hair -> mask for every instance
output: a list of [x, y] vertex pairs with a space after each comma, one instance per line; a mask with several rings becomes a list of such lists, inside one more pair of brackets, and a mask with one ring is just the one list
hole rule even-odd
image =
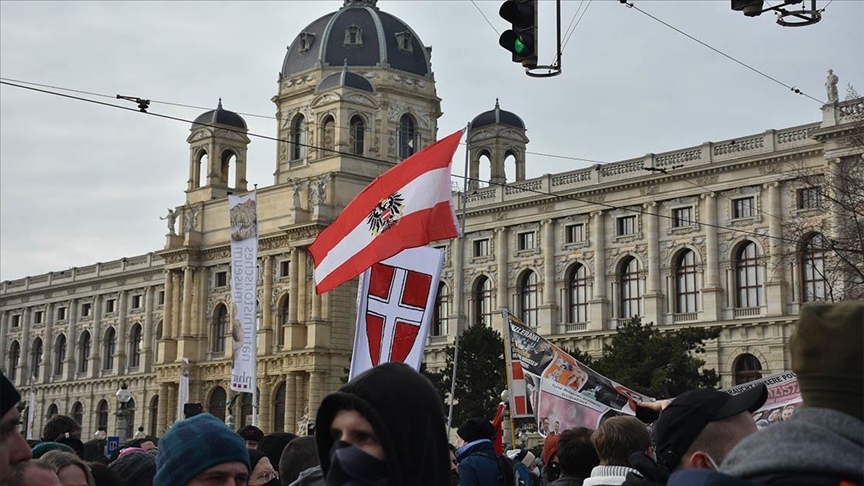
[[589, 477], [593, 468], [599, 464], [600, 460], [591, 439], [592, 434], [592, 430], [584, 427], [577, 427], [563, 431], [560, 435], [558, 443], [558, 461], [562, 473], [571, 476], [584, 478]]
[[89, 465], [72, 453], [55, 450], [47, 453], [38, 460], [53, 467], [54, 473], [59, 473], [60, 470], [68, 466], [76, 466], [83, 470], [87, 479], [87, 486], [95, 486], [94, 479], [91, 471]]
[[608, 465], [629, 466], [629, 456], [636, 452], [646, 452], [651, 446], [650, 434], [646, 425], [637, 418], [629, 416], [620, 416], [610, 418], [602, 423], [592, 435], [591, 440], [598, 454], [601, 464]]
[[94, 481], [95, 486], [114, 486], [124, 484], [120, 478], [114, 471], [104, 464], [96, 462], [89, 462], [88, 465], [90, 466]]
[[314, 436], [305, 436], [295, 438], [289, 442], [282, 452], [278, 465], [280, 481], [283, 486], [287, 486], [295, 481], [299, 476], [302, 471], [318, 465], [319, 461], [316, 442]]
[[[679, 470], [685, 468], [691, 456], [696, 452], [701, 451], [708, 454], [718, 464], [722, 463], [731, 450], [742, 440], [740, 425], [741, 421], [750, 420], [750, 414], [742, 412], [733, 416], [707, 423], [693, 441], [674, 470]], [[745, 417], [740, 417], [742, 413]]]
[[54, 468], [50, 465], [40, 461], [41, 460], [29, 460], [17, 464], [14, 469], [13, 475], [5, 485], [8, 486], [27, 486], [24, 482], [24, 476], [27, 469], [34, 467], [49, 471], [56, 474]]
[[70, 436], [80, 437], [82, 429], [81, 425], [73, 418], [65, 415], [54, 415], [44, 425], [42, 433], [42, 441], [56, 441], [62, 437]]

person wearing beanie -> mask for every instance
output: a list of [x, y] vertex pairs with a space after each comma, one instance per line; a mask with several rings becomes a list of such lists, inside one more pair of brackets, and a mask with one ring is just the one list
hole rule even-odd
[[16, 465], [22, 462], [30, 460], [32, 456], [31, 448], [18, 430], [20, 415], [16, 407], [21, 398], [14, 386], [1, 371], [0, 374], [0, 484], [5, 484], [14, 474]]
[[108, 468], [116, 474], [123, 482], [127, 486], [151, 486], [156, 473], [156, 458], [139, 448], [127, 448], [120, 454], [119, 458], [108, 465]]
[[544, 479], [548, 482], [555, 481], [560, 475], [560, 466], [557, 452], [560, 436], [554, 435], [550, 435], [545, 438], [541, 456], [544, 467], [543, 473]]
[[[88, 462], [94, 481], [95, 486], [116, 486], [124, 484], [118, 475], [106, 465], [98, 462]], [[151, 481], [148, 486], [152, 485], [152, 476]]]
[[264, 453], [268, 458], [270, 462], [274, 467], [278, 466], [282, 453], [289, 443], [297, 437], [296, 435], [284, 432], [277, 432], [265, 435], [261, 438], [256, 449]]
[[33, 447], [32, 451], [32, 455], [34, 459], [39, 459], [46, 454], [51, 451], [57, 450], [70, 453], [75, 453], [74, 449], [64, 444], [57, 442], [50, 441], [48, 442], [42, 442]]
[[59, 450], [53, 450], [48, 452], [38, 460], [39, 462], [47, 464], [53, 467], [56, 474], [63, 486], [95, 486], [93, 477], [89, 466], [72, 452], [68, 452]]
[[477, 486], [497, 484], [500, 473], [497, 456], [492, 442], [497, 432], [489, 421], [481, 418], [470, 418], [457, 429], [456, 453], [460, 482], [460, 486]]
[[338, 391], [325, 397], [317, 412], [315, 437], [322, 471], [327, 485], [354, 484], [388, 484], [392, 486], [430, 486], [447, 485], [450, 481], [447, 437], [445, 431], [445, 417], [440, 398], [430, 381], [408, 365], [401, 363], [386, 363], [373, 368], [355, 377]]
[[265, 453], [256, 449], [249, 449], [250, 459], [250, 465], [251, 471], [248, 486], [280, 486], [280, 482], [279, 475]]
[[719, 469], [724, 473], [758, 483], [795, 484], [864, 484], [864, 301], [846, 301], [836, 304], [809, 305], [803, 308], [790, 341], [792, 370], [797, 374], [802, 404], [788, 421], [778, 423], [746, 438], [733, 448]]
[[80, 424], [72, 417], [64, 415], [54, 414], [45, 424], [42, 433], [42, 441], [57, 441], [62, 438], [74, 437], [80, 440], [81, 433], [82, 429]]
[[236, 431], [244, 440], [248, 449], [257, 449], [259, 443], [264, 436], [263, 430], [253, 425], [247, 425]]
[[157, 470], [152, 486], [201, 486], [233, 480], [239, 484], [247, 484], [250, 472], [250, 464], [249, 453], [241, 437], [213, 415], [203, 413], [175, 423], [169, 431], [160, 439], [157, 457]]

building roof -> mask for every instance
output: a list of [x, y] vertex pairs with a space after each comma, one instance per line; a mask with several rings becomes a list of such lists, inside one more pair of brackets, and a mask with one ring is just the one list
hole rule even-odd
[[370, 81], [361, 75], [348, 71], [347, 66], [339, 73], [335, 73], [324, 78], [316, 87], [316, 92], [320, 92], [339, 87], [348, 87], [369, 92], [374, 92], [374, 89]]
[[248, 129], [245, 121], [238, 113], [223, 109], [221, 99], [220, 98], [216, 109], [204, 113], [198, 116], [193, 122], [191, 129], [195, 129], [201, 126], [217, 124], [244, 129]]
[[477, 115], [471, 122], [471, 129], [496, 124], [511, 126], [525, 130], [525, 124], [519, 116], [509, 111], [501, 110], [497, 98], [496, 100], [495, 108]]

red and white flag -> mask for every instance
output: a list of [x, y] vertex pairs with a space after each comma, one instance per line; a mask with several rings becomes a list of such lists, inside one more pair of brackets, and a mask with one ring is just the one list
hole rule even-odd
[[404, 362], [419, 371], [425, 347], [426, 339], [434, 311], [444, 254], [442, 250], [428, 247], [419, 247], [405, 250], [386, 260], [373, 265], [361, 275], [358, 297], [358, 307], [354, 349], [351, 364], [349, 379], [377, 365], [389, 362]]
[[429, 146], [398, 164], [376, 179], [352, 200], [332, 224], [320, 233], [309, 249], [315, 263], [314, 275], [317, 294], [324, 293], [355, 277], [376, 263], [395, 255], [405, 249], [423, 246], [433, 241], [457, 237], [459, 232], [455, 212], [452, 204], [451, 181], [451, 165], [453, 156], [463, 133], [461, 130]]

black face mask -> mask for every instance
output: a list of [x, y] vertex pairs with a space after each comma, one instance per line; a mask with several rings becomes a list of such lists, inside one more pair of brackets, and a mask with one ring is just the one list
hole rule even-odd
[[342, 441], [336, 441], [331, 449], [330, 454], [330, 467], [325, 480], [326, 486], [387, 486], [388, 469], [386, 463], [370, 455], [357, 447]]

